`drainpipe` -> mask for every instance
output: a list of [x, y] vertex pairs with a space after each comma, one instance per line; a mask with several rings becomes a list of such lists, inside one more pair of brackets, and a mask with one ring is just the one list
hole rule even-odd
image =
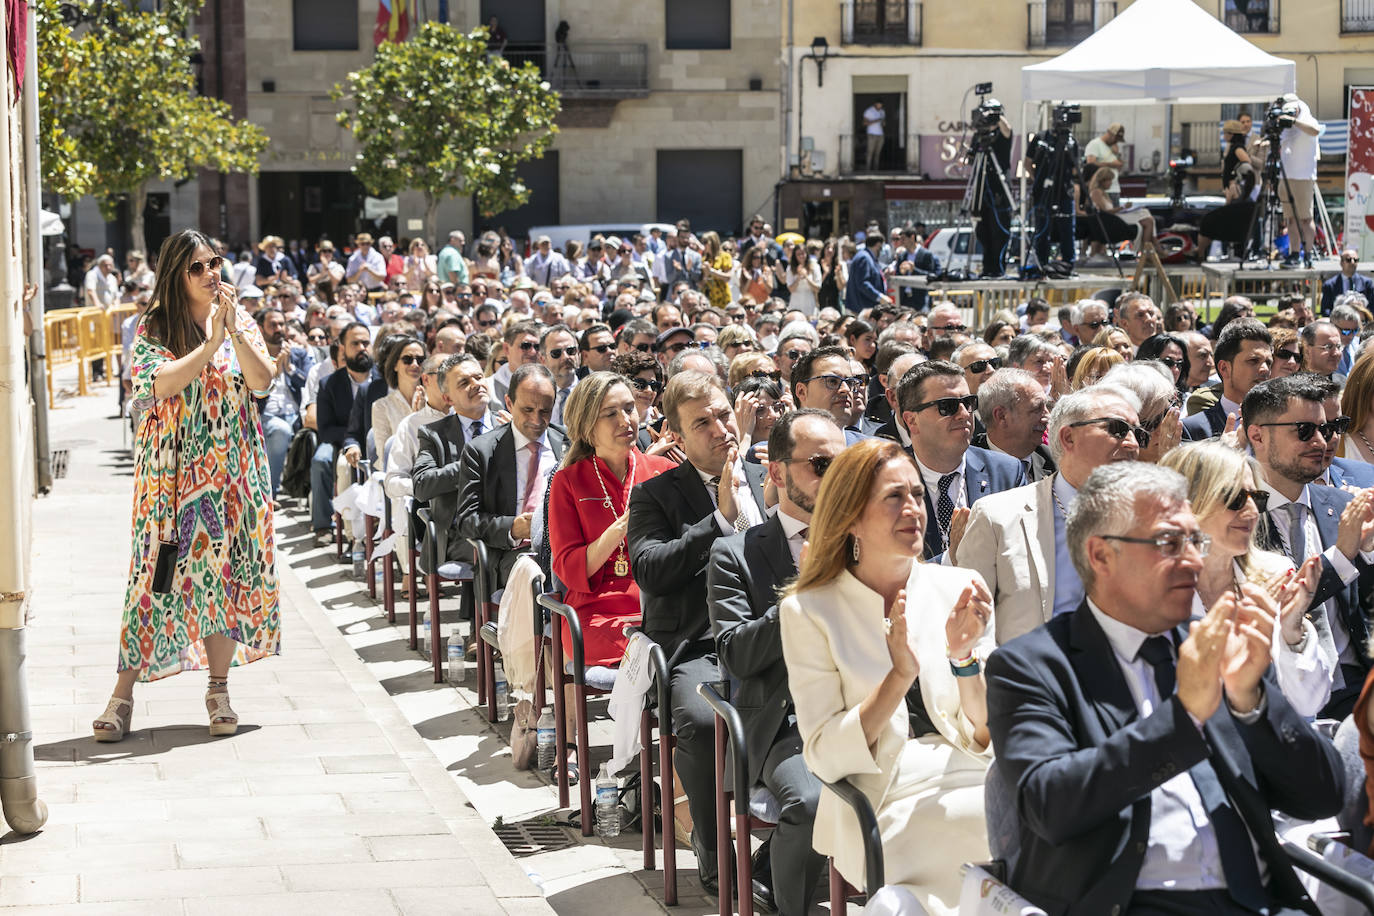
[[[0, 289], [5, 307], [0, 310], [0, 441], [20, 444], [17, 448], [0, 449], [0, 530], [10, 534], [0, 546], [0, 810], [13, 830], [24, 835], [40, 830], [48, 817], [47, 806], [38, 799], [25, 676], [25, 620], [29, 587], [28, 549], [31, 544], [31, 510], [33, 495], [31, 440], [25, 433], [30, 411], [30, 394], [24, 383], [24, 357], [21, 315], [11, 304], [22, 300], [21, 252], [14, 249], [12, 232], [0, 233]], [[0, 93], [0, 124], [7, 139], [19, 131], [19, 112], [15, 107], [7, 84]], [[0, 181], [0, 213], [14, 221], [20, 201], [12, 199], [10, 181]], [[39, 197], [32, 187], [27, 198], [30, 231], [37, 232]], [[9, 142], [0, 144], [0, 176], [15, 173]], [[29, 17], [27, 58], [32, 69], [36, 51], [33, 16]], [[28, 92], [36, 91], [36, 76], [28, 68], [25, 81]], [[0, 25], [7, 18], [0, 8]]]
[[46, 361], [44, 323], [46, 281], [43, 262], [43, 244], [40, 227], [42, 197], [39, 170], [40, 161], [37, 130], [39, 122], [36, 67], [36, 34], [35, 15], [28, 15], [27, 42], [30, 51], [26, 56], [24, 83], [22, 93], [23, 115], [23, 178], [27, 210], [26, 216], [25, 275], [38, 286], [37, 294], [30, 304], [30, 314], [33, 330], [29, 343], [29, 373], [31, 397], [34, 407], [34, 434], [36, 483], [38, 492], [48, 492], [52, 486], [48, 424], [48, 400], [46, 386]]

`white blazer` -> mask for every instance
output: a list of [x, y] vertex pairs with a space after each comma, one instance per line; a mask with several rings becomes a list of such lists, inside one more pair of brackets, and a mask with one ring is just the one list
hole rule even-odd
[[983, 497], [972, 506], [969, 522], [954, 559], [957, 566], [975, 571], [988, 584], [996, 610], [995, 625], [996, 644], [1000, 645], [1049, 621], [1053, 615], [1056, 564], [1053, 492], [1054, 474], [1035, 483]]
[[[899, 760], [908, 742], [909, 726], [905, 704], [899, 704], [874, 746], [866, 742], [859, 716], [859, 705], [879, 684], [892, 667], [885, 639], [883, 598], [845, 571], [829, 584], [786, 598], [779, 607], [781, 638], [807, 766], [825, 783], [850, 778], [880, 813], [893, 783]], [[917, 562], [907, 585], [909, 637], [920, 666], [920, 684], [927, 711], [944, 740], [970, 759], [989, 760], [992, 749], [975, 744], [972, 725], [961, 710], [956, 679], [949, 668], [944, 625], [962, 590], [977, 578], [976, 572]], [[826, 790], [819, 800], [813, 838], [815, 850], [833, 856], [840, 871], [848, 876], [863, 874], [863, 854], [857, 819], [845, 802]], [[983, 663], [994, 646], [990, 628], [974, 649]]]

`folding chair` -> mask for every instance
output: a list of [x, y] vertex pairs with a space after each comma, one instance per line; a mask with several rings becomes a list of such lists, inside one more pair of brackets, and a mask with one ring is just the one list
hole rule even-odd
[[[833, 792], [852, 808], [858, 820], [865, 858], [864, 895], [871, 900], [885, 884], [883, 851], [881, 835], [874, 810], [866, 795], [846, 779], [833, 783], [823, 782], [824, 787]], [[829, 892], [831, 913], [843, 913], [847, 899], [858, 896], [858, 890], [848, 883], [839, 872], [832, 857], [829, 862]]]
[[[653, 677], [655, 704], [646, 703], [641, 714], [640, 774], [641, 778], [641, 825], [645, 871], [655, 870], [653, 837], [654, 833], [652, 795], [653, 777], [652, 734], [655, 723], [659, 729], [658, 745], [660, 816], [660, 828], [663, 839], [664, 867], [664, 905], [676, 906], [678, 902], [676, 868], [676, 838], [674, 830], [673, 781], [672, 752], [675, 746], [670, 699], [670, 682], [667, 656], [661, 645], [655, 642], [650, 647], [650, 663]], [[628, 635], [643, 631], [639, 627], [626, 628]]]
[[[435, 683], [442, 683], [444, 658], [439, 601], [440, 580], [461, 582], [465, 597], [472, 594], [474, 576], [472, 567], [465, 563], [446, 563], [440, 567], [437, 544], [437, 530], [429, 507], [419, 507], [414, 512], [424, 526], [424, 549], [428, 558], [426, 580], [429, 595], [430, 651]], [[410, 648], [416, 649], [418, 644], [418, 626], [415, 596], [417, 582], [412, 578], [410, 630]]]
[[494, 675], [494, 653], [499, 650], [495, 621], [497, 609], [490, 597], [489, 556], [485, 543], [475, 538], [468, 538], [474, 553], [473, 573], [474, 597], [473, 631], [476, 647], [478, 691], [477, 696], [479, 706], [485, 704], [489, 722], [495, 722], [497, 717]]

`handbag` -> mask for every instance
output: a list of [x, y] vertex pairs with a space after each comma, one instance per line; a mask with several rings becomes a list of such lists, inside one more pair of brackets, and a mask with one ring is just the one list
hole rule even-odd
[[158, 527], [158, 549], [150, 586], [153, 593], [166, 594], [171, 592], [176, 564], [179, 554], [179, 544], [176, 523], [179, 512], [179, 495], [176, 482], [179, 474], [180, 417], [178, 410], [175, 420], [177, 425], [171, 446], [171, 497], [166, 502], [162, 500], [163, 485], [168, 476], [165, 472], [168, 467], [167, 449], [162, 434], [162, 421], [157, 419], [156, 465], [159, 471], [158, 504], [163, 511]]

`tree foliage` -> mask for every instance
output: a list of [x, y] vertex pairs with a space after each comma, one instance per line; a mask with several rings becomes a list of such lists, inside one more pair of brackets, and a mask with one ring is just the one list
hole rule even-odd
[[229, 104], [197, 94], [191, 60], [200, 46], [189, 25], [204, 0], [162, 0], [160, 12], [143, 12], [127, 0], [84, 1], [72, 4], [87, 14], [99, 14], [95, 22], [72, 30], [60, 17], [58, 0], [32, 0], [38, 35], [37, 61], [40, 111], [40, 148], [46, 189], [73, 198], [95, 193], [108, 220], [121, 195], [132, 194], [139, 205], [133, 215], [137, 231], [141, 224], [143, 197], [148, 181], [189, 179], [203, 166], [224, 172], [255, 171], [268, 138], [260, 128], [245, 121], [234, 121]]
[[385, 197], [402, 190], [422, 190], [426, 201], [425, 234], [434, 238], [434, 214], [441, 199], [465, 194], [474, 195], [481, 213], [491, 214], [526, 203], [530, 192], [515, 175], [518, 164], [543, 156], [557, 130], [554, 121], [560, 110], [559, 98], [531, 63], [516, 67], [503, 57], [488, 54], [485, 27], [465, 34], [449, 25], [427, 22], [410, 41], [379, 45], [375, 62], [333, 89], [333, 99], [346, 103], [338, 121], [355, 134], [361, 148], [352, 170], [371, 194]]

